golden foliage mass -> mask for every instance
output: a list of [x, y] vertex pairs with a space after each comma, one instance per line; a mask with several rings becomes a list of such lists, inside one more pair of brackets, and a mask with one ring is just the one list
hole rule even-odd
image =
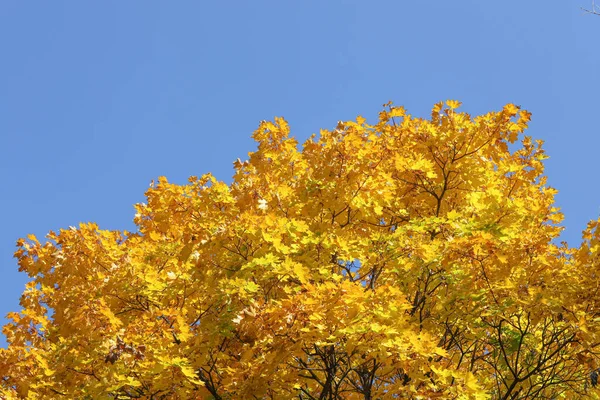
[[514, 399], [597, 398], [600, 307], [599, 286], [600, 222], [590, 223], [579, 250], [557, 245], [562, 215], [554, 205], [555, 190], [545, 184], [542, 143], [523, 135], [531, 114], [510, 103], [499, 111], [476, 117], [457, 111], [460, 102], [436, 103], [429, 120], [412, 117], [402, 108], [387, 104], [374, 125], [359, 117], [310, 138], [300, 149], [284, 119], [261, 123], [253, 135], [259, 147], [245, 162], [237, 160], [232, 185], [220, 182], [210, 175], [190, 178], [188, 185], [176, 185], [162, 178], [147, 191], [147, 203], [136, 205], [137, 232], [104, 231], [93, 223], [49, 233], [44, 244], [32, 236], [18, 242], [17, 261], [31, 279], [21, 299], [22, 311], [8, 314], [10, 321], [4, 328], [9, 347], [0, 350], [0, 394], [7, 399]]

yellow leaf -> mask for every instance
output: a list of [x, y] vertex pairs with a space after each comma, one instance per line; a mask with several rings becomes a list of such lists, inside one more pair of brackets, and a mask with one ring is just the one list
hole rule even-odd
[[192, 367], [188, 366], [180, 366], [182, 372], [186, 377], [189, 381], [197, 385], [204, 385], [204, 384], [198, 377], [196, 373]]
[[255, 283], [251, 281], [249, 281], [245, 284], [244, 288], [247, 292], [251, 293], [255, 293], [259, 290], [259, 286]]
[[460, 107], [461, 106], [461, 102], [454, 100], [448, 100], [447, 102], [446, 100], [446, 105], [451, 109], [455, 109]]
[[455, 210], [450, 210], [446, 215], [449, 220], [454, 221], [459, 219], [461, 215], [460, 213]]
[[301, 283], [306, 283], [307, 281], [305, 268], [299, 263], [294, 263], [293, 270], [294, 273]]
[[162, 235], [159, 233], [155, 231], [150, 231], [148, 234], [150, 238], [154, 241], [159, 241], [161, 239]]

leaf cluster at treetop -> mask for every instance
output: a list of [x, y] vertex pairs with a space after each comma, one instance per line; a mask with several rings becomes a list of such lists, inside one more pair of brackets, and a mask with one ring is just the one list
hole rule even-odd
[[387, 103], [373, 126], [360, 117], [314, 135], [299, 148], [284, 119], [261, 123], [253, 135], [259, 146], [246, 161], [235, 161], [235, 176], [230, 186], [209, 175], [191, 178], [186, 185], [171, 184], [163, 177], [147, 191], [147, 203], [136, 205], [137, 232], [106, 231], [91, 223], [47, 234], [45, 243], [32, 236], [18, 242], [18, 266], [31, 278], [21, 299], [22, 311], [11, 313], [3, 330], [9, 346], [0, 350], [0, 397], [10, 399], [511, 399], [600, 398], [597, 387], [600, 337], [599, 288], [600, 244], [599, 221], [590, 222], [580, 249], [557, 244], [562, 216], [554, 204], [555, 190], [545, 184], [542, 143], [524, 135], [531, 114], [510, 103], [500, 111], [474, 117], [458, 111], [460, 102], [436, 103], [429, 120], [412, 117], [402, 108]]

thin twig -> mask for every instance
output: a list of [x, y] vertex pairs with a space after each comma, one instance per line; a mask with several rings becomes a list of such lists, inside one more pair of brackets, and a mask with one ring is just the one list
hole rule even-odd
[[600, 15], [600, 8], [595, 4], [595, 0], [592, 1], [592, 6], [591, 10], [586, 9], [582, 7], [580, 8], [584, 11], [588, 13], [596, 15]]

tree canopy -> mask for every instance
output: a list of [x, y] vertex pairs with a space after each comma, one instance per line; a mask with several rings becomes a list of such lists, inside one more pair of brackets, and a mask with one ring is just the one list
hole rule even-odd
[[470, 399], [597, 398], [599, 327], [599, 221], [591, 222], [578, 249], [558, 243], [562, 215], [554, 203], [555, 190], [548, 186], [543, 171], [543, 143], [524, 135], [531, 114], [514, 105], [476, 117], [458, 111], [460, 102], [436, 103], [429, 120], [415, 117], [388, 103], [373, 126], [360, 117], [314, 135], [299, 147], [284, 119], [261, 123], [253, 135], [259, 146], [246, 161], [236, 161], [232, 184], [222, 183], [209, 174], [190, 178], [188, 185], [173, 184], [162, 178], [148, 190], [146, 203], [136, 205], [136, 232], [102, 230], [93, 222], [47, 234], [46, 242], [32, 236], [19, 241], [16, 254], [20, 268], [31, 278], [21, 299], [22, 311], [11, 313], [3, 331], [9, 346], [0, 350], [0, 394], [6, 398], [57, 399]]

